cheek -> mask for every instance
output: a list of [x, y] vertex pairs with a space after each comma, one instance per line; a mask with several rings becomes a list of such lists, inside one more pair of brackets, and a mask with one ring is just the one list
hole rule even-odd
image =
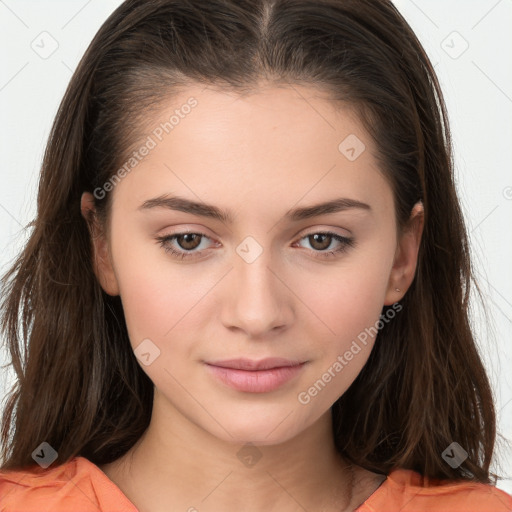
[[362, 253], [349, 259], [337, 268], [325, 270], [322, 274], [317, 271], [307, 275], [303, 274], [296, 278], [296, 288], [300, 297], [306, 297], [305, 304], [322, 322], [323, 326], [322, 332], [331, 333], [332, 340], [338, 343], [347, 342], [366, 328], [374, 324], [378, 319], [383, 307], [392, 263], [392, 255], [385, 256], [386, 252], [393, 253], [384, 249], [380, 258], [372, 257], [371, 251], [366, 255]]
[[[308, 278], [300, 277], [301, 289], [298, 296], [307, 297], [306, 305], [315, 315], [314, 321], [307, 322], [308, 339], [316, 340], [314, 344], [316, 361], [312, 366], [298, 397], [300, 404], [308, 404], [319, 411], [329, 406], [346, 391], [358, 375], [365, 364], [372, 350], [378, 330], [390, 271], [392, 264], [393, 247], [382, 245], [379, 251], [359, 254], [357, 261], [347, 259], [346, 264], [325, 276], [312, 275]], [[380, 254], [382, 257], [373, 257], [372, 254]]]
[[180, 354], [180, 359], [193, 357], [195, 332], [200, 330], [212, 316], [204, 311], [204, 306], [210, 304], [208, 297], [219, 279], [218, 272], [203, 272], [199, 275], [194, 265], [181, 265], [172, 260], [158, 244], [145, 241], [133, 242], [128, 250], [122, 234], [118, 237], [117, 246], [113, 243], [113, 256], [126, 323], [131, 345], [135, 349], [146, 339], [151, 340], [160, 350], [160, 364], [165, 363], [171, 366], [177, 364], [178, 358], [171, 364], [174, 355]]
[[[141, 341], [147, 338], [154, 340], [160, 346], [160, 341], [184, 313], [184, 295], [183, 282], [177, 279], [179, 272], [170, 273], [171, 266], [159, 252], [161, 250], [156, 243], [140, 240], [136, 240], [119, 230], [118, 240], [113, 240], [112, 247], [113, 259], [128, 331], [132, 346], [136, 347]], [[125, 240], [131, 240], [129, 248]]]
[[158, 279], [154, 273], [134, 269], [133, 272], [128, 272], [120, 280], [120, 290], [127, 327], [131, 342], [135, 347], [143, 338], [157, 339], [162, 338], [173, 326], [177, 320], [177, 307], [169, 307], [169, 302], [179, 305], [179, 289], [171, 286], [162, 287], [162, 278]]

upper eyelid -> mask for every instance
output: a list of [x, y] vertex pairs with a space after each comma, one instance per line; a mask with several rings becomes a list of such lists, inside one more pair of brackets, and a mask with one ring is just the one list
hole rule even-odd
[[[310, 231], [309, 232], [309, 228], [303, 228], [308, 230], [308, 231], [300, 230], [293, 238], [302, 238], [313, 234], [324, 233], [331, 233], [344, 238], [350, 238], [353, 236], [351, 231], [346, 228], [336, 227], [335, 228], [329, 227], [323, 228], [315, 228]], [[208, 238], [212, 240], [218, 236], [216, 235], [211, 236], [203, 232], [200, 228], [194, 229], [189, 229], [185, 228], [181, 230], [170, 233], [161, 235], [161, 237], [169, 237], [182, 235], [187, 234], [197, 234]], [[341, 229], [345, 231], [345, 233], [338, 233], [334, 230]]]

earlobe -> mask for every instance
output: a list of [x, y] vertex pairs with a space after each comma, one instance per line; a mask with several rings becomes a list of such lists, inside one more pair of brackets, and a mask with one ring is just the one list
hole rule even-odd
[[93, 258], [93, 270], [103, 290], [108, 294], [112, 296], [119, 296], [119, 289], [112, 263], [107, 238], [97, 219], [94, 198], [92, 194], [88, 192], [83, 192], [81, 199], [81, 213], [88, 225], [90, 235]]
[[384, 305], [391, 305], [402, 299], [408, 289], [413, 282], [417, 266], [419, 249], [421, 241], [424, 224], [424, 211], [422, 202], [420, 201], [413, 207], [408, 224], [403, 233], [399, 241], [389, 279], [385, 298]]

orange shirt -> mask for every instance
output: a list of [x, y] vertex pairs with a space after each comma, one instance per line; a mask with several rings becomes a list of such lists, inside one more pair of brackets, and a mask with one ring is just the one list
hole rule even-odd
[[[65, 464], [44, 470], [37, 466], [33, 469], [22, 471], [0, 471], [0, 512], [138, 512], [136, 508], [113, 482], [94, 464], [84, 457], [76, 457]], [[512, 512], [512, 496], [493, 486], [468, 482], [433, 485], [411, 470], [400, 469], [391, 472], [375, 492], [358, 508], [357, 512], [482, 512]]]

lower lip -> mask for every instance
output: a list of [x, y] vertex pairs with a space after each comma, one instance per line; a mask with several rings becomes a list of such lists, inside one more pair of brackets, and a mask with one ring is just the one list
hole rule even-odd
[[286, 367], [281, 367], [263, 370], [252, 371], [227, 368], [206, 364], [210, 372], [217, 378], [225, 384], [239, 391], [257, 393], [263, 393], [272, 391], [277, 389], [298, 375], [305, 363], [299, 365]]

